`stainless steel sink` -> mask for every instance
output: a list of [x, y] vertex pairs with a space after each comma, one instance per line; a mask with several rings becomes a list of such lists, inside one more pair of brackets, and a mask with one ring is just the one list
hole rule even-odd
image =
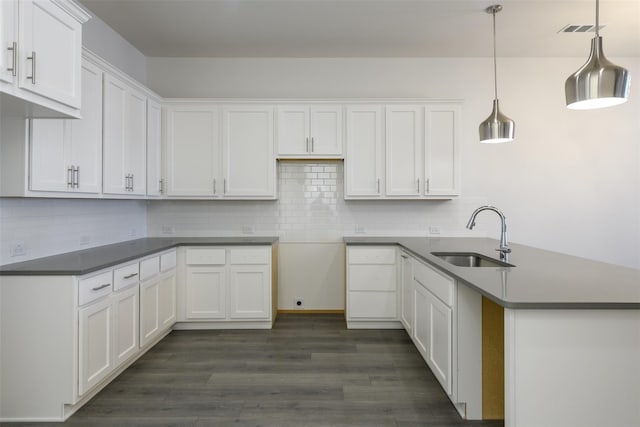
[[513, 265], [476, 253], [460, 252], [432, 252], [431, 254], [453, 265], [463, 267], [513, 267]]

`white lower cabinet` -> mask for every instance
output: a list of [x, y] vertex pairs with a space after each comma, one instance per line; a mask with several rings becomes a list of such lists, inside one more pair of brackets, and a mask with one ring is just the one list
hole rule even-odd
[[112, 371], [114, 366], [112, 346], [113, 336], [112, 326], [113, 310], [113, 304], [108, 297], [79, 311], [79, 386], [78, 393], [82, 395], [99, 383]]
[[[163, 255], [155, 256], [141, 261], [140, 310], [140, 347], [143, 348], [152, 343], [159, 337], [170, 329], [176, 321], [176, 292], [175, 249]], [[171, 265], [162, 267], [162, 259], [170, 255], [174, 260]]]
[[397, 281], [396, 256], [397, 250], [395, 246], [364, 246], [360, 247], [347, 247], [347, 319], [348, 327], [353, 328], [389, 327], [400, 328], [398, 316]]
[[[183, 314], [178, 318], [181, 322], [213, 322], [212, 328], [239, 321], [239, 326], [250, 324], [259, 327], [271, 327], [272, 319], [272, 276], [271, 247], [243, 247], [236, 248], [214, 247], [188, 247], [184, 249], [185, 265], [184, 288], [182, 292], [184, 304]], [[217, 321], [220, 325], [216, 326]]]
[[115, 354], [114, 359], [116, 366], [119, 365], [137, 353], [139, 348], [139, 314], [140, 310], [139, 301], [139, 287], [137, 284], [123, 291], [114, 293], [113, 311], [114, 319], [114, 350]]
[[415, 286], [415, 309], [416, 317], [414, 335], [414, 339], [416, 346], [447, 394], [451, 394], [452, 388], [451, 366], [452, 362], [452, 308], [447, 306], [418, 282]]
[[400, 251], [400, 315], [401, 321], [409, 335], [412, 336], [415, 322], [414, 314], [415, 312], [415, 301], [413, 279], [412, 257], [404, 251]]

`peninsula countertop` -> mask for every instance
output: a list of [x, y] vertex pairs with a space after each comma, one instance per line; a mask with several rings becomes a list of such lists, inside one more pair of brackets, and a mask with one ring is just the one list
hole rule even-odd
[[418, 258], [469, 286], [503, 307], [515, 309], [640, 309], [640, 270], [615, 265], [513, 243], [509, 261], [514, 267], [461, 267], [453, 265], [433, 255], [432, 252], [467, 252], [478, 253], [495, 259], [499, 258], [497, 240], [481, 238], [378, 237], [356, 236], [343, 238], [347, 245], [399, 245]]
[[198, 246], [221, 245], [227, 246], [240, 245], [271, 245], [278, 241], [278, 237], [268, 236], [246, 236], [244, 237], [187, 237], [165, 238], [145, 238], [133, 240], [81, 250], [0, 266], [0, 276], [5, 275], [83, 275], [178, 246]]

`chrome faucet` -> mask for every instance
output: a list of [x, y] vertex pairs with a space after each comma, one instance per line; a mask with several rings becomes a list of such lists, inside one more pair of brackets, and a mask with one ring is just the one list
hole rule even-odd
[[512, 250], [508, 247], [507, 236], [506, 216], [498, 209], [492, 206], [482, 206], [475, 210], [472, 214], [466, 226], [470, 231], [475, 225], [475, 220], [477, 215], [481, 212], [485, 210], [489, 210], [495, 212], [500, 218], [501, 224], [500, 247], [496, 250], [500, 252], [500, 259], [508, 263], [508, 255]]

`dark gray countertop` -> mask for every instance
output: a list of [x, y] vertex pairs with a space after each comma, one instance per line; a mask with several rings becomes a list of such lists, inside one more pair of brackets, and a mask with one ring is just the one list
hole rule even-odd
[[253, 236], [249, 237], [207, 237], [151, 238], [139, 239], [46, 257], [35, 259], [28, 261], [0, 266], [0, 276], [5, 275], [82, 275], [148, 255], [177, 246], [218, 245], [270, 245], [278, 241], [278, 237], [264, 236]]
[[346, 245], [398, 244], [422, 260], [471, 287], [505, 308], [547, 309], [551, 308], [602, 309], [640, 309], [640, 270], [633, 269], [516, 244], [510, 244], [512, 251], [508, 262], [515, 267], [457, 267], [434, 256], [430, 252], [475, 252], [494, 258], [500, 257], [495, 250], [498, 246], [498, 240], [480, 238], [372, 237], [344, 237]]

